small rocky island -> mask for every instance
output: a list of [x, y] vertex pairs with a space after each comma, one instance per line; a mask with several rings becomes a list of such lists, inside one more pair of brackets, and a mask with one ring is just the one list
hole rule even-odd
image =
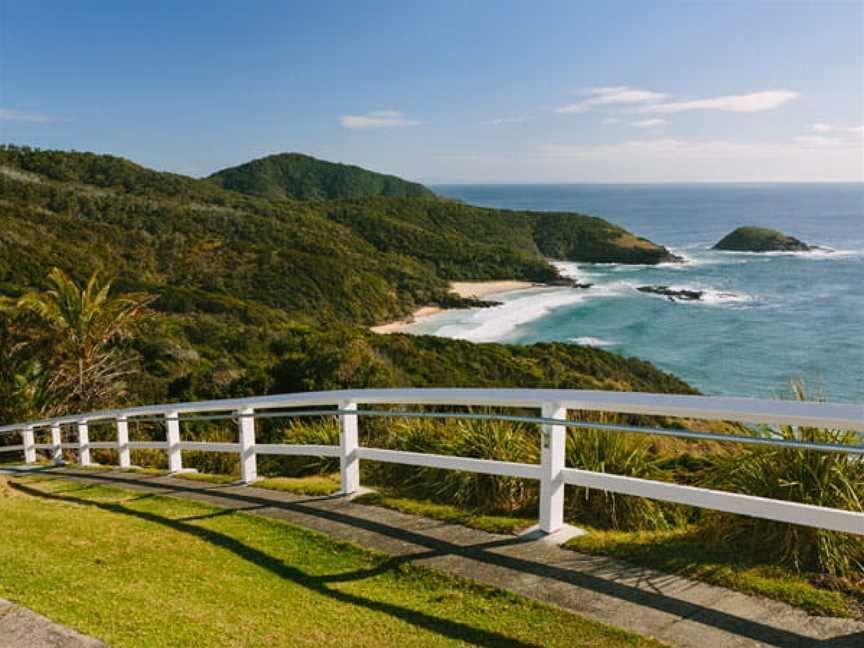
[[698, 301], [702, 299], [704, 291], [698, 290], [674, 289], [664, 285], [658, 286], [641, 286], [636, 288], [640, 292], [661, 295], [674, 302], [679, 300], [684, 301]]
[[729, 234], [716, 244], [713, 249], [731, 251], [761, 252], [778, 251], [790, 251], [807, 252], [814, 248], [793, 237], [784, 234], [776, 230], [760, 227], [746, 226], [738, 228]]

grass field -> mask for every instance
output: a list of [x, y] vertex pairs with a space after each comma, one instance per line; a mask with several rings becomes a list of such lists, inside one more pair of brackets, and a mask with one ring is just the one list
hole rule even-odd
[[180, 499], [42, 477], [0, 480], [0, 595], [115, 646], [424, 646], [457, 645], [510, 646], [659, 646], [654, 642], [514, 595], [404, 563], [278, 521]]
[[354, 501], [358, 503], [380, 506], [406, 513], [470, 527], [493, 533], [514, 534], [524, 530], [537, 522], [536, 518], [531, 518], [490, 514], [442, 503], [403, 497], [384, 491], [368, 493], [355, 498]]
[[624, 532], [589, 529], [587, 534], [570, 540], [565, 546], [578, 552], [615, 557], [625, 561], [692, 578], [713, 584], [785, 602], [817, 615], [859, 618], [864, 618], [864, 582], [855, 583], [848, 579], [831, 579], [810, 574], [798, 574], [777, 566], [749, 561], [732, 547], [726, 550], [706, 545], [695, 528], [684, 528], [665, 531], [646, 531]]
[[[864, 618], [864, 583], [804, 573], [800, 574], [776, 565], [762, 564], [746, 560], [735, 551], [724, 551], [706, 545], [694, 528], [686, 527], [662, 531], [614, 531], [588, 528], [589, 533], [572, 540], [565, 546], [579, 552], [613, 557], [635, 564], [653, 568], [736, 590], [788, 603], [815, 615]], [[491, 514], [453, 505], [401, 496], [396, 492], [381, 490], [354, 498], [357, 503], [373, 505], [495, 533], [515, 534], [536, 523], [537, 519], [501, 514]], [[294, 478], [280, 477], [260, 479], [254, 486], [316, 496], [333, 494], [339, 490], [338, 474]], [[174, 476], [186, 479], [216, 483], [236, 482], [237, 477], [199, 473], [182, 473]], [[165, 471], [150, 469], [134, 469], [138, 472], [165, 475]], [[105, 470], [111, 467], [90, 465], [88, 470]]]

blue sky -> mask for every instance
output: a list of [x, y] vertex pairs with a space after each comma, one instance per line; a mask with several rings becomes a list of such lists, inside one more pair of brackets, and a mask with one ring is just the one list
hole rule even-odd
[[199, 175], [275, 152], [298, 151], [430, 182], [746, 181], [864, 180], [864, 2], [714, 2], [436, 1], [196, 2], [127, 2], [0, 0], [0, 142], [118, 154], [154, 168]]

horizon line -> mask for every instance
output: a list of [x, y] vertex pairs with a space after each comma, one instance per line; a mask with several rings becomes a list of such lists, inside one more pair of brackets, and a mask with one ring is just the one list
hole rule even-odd
[[715, 180], [658, 180], [654, 181], [638, 180], [597, 180], [575, 181], [438, 181], [411, 180], [429, 186], [524, 186], [587, 185], [600, 184], [607, 185], [618, 184], [641, 185], [656, 185], [683, 184], [702, 185], [706, 184], [723, 185], [735, 184], [740, 185], [758, 185], [821, 184], [830, 185], [843, 184], [864, 185], [864, 179], [857, 180]]

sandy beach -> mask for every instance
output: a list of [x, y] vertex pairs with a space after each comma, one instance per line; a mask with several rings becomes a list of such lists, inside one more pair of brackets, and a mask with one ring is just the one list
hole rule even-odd
[[[450, 282], [450, 290], [464, 298], [483, 299], [489, 295], [543, 286], [544, 284], [513, 280], [501, 280], [497, 281], [469, 282]], [[398, 333], [410, 331], [411, 326], [415, 324], [417, 320], [440, 312], [445, 309], [435, 306], [425, 306], [418, 309], [408, 316], [404, 318], [369, 328], [372, 332], [382, 334]]]
[[464, 298], [471, 298], [482, 299], [489, 295], [494, 294], [519, 290], [535, 287], [541, 287], [546, 285], [544, 284], [513, 280], [502, 280], [498, 281], [470, 282], [450, 282], [450, 290], [455, 293]]

